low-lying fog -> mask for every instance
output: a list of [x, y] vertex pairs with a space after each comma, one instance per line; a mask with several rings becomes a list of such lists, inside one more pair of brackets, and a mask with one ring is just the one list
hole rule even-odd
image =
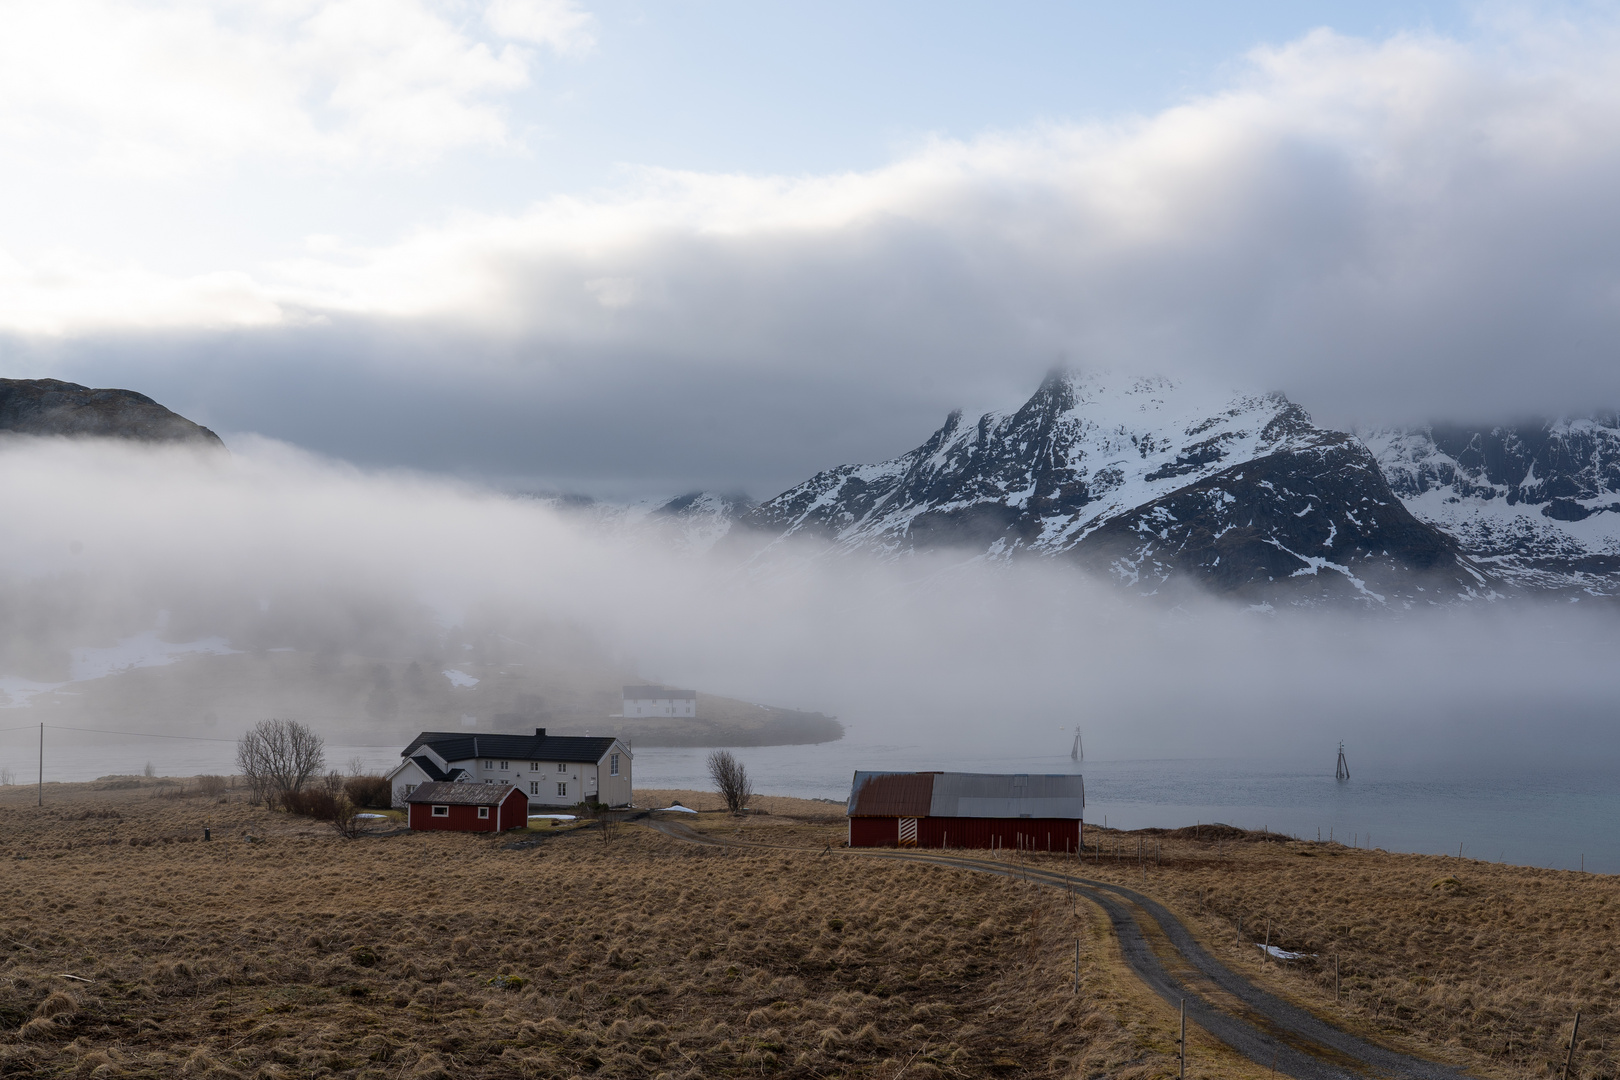
[[[359, 471], [265, 441], [242, 441], [228, 457], [107, 443], [13, 440], [0, 447], [0, 700], [0, 728], [49, 720], [38, 690], [95, 674], [84, 658], [144, 635], [156, 642], [204, 642], [244, 652], [285, 649], [452, 666], [473, 640], [526, 642], [563, 666], [576, 663], [739, 698], [836, 714], [858, 742], [909, 741], [970, 752], [1051, 754], [1081, 724], [1089, 758], [1326, 756], [1344, 738], [1360, 763], [1460, 762], [1478, 765], [1606, 766], [1620, 744], [1614, 716], [1620, 612], [1586, 606], [1476, 605], [1435, 612], [1257, 613], [1227, 602], [1187, 597], [1174, 606], [1129, 599], [1063, 565], [1031, 562], [1009, 568], [937, 558], [891, 564], [803, 558], [748, 572], [720, 555], [685, 556], [646, 536], [604, 532], [542, 504], [418, 474]], [[174, 704], [170, 731], [203, 730], [204, 717]], [[347, 717], [347, 742], [371, 721]], [[208, 717], [210, 736], [237, 734]]]

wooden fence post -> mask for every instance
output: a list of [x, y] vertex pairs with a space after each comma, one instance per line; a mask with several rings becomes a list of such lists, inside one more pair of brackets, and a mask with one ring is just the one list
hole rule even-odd
[[1562, 1080], [1568, 1080], [1569, 1073], [1576, 1044], [1581, 1016], [1579, 1009], [1576, 1014], [1562, 1076]]

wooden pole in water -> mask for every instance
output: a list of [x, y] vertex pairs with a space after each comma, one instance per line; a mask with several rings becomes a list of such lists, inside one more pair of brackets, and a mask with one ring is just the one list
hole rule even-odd
[[1562, 1076], [1562, 1080], [1567, 1080], [1577, 1039], [1581, 1013], [1578, 1009], [1575, 1018], [1573, 1028]]

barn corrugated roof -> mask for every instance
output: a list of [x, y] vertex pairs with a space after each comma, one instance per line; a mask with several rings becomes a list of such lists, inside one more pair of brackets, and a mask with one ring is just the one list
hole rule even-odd
[[418, 786], [405, 798], [408, 803], [429, 803], [441, 805], [498, 805], [513, 792], [514, 786], [510, 784], [483, 784], [452, 782], [430, 782]]
[[848, 816], [978, 818], [1037, 818], [1082, 819], [1084, 807], [1084, 777], [1072, 774], [897, 773], [856, 772], [848, 807]]
[[429, 745], [447, 762], [484, 758], [488, 759], [531, 760], [545, 762], [574, 762], [597, 763], [607, 754], [617, 740], [611, 737], [561, 736], [444, 732], [422, 732], [406, 746], [401, 757], [414, 757], [423, 745]]
[[897, 817], [928, 817], [935, 773], [900, 773], [856, 772], [847, 811], [849, 816]]
[[1084, 807], [1084, 785], [1082, 776], [1073, 774], [995, 774], [941, 773], [935, 779], [929, 817], [1038, 818], [1081, 819]]

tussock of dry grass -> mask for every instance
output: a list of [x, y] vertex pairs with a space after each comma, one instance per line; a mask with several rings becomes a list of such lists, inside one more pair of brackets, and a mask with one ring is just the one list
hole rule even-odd
[[[0, 806], [0, 1075], [126, 1077], [441, 1077], [985, 1076], [1169, 1076], [1172, 1064], [1111, 1016], [1118, 992], [1103, 924], [1034, 885], [915, 866], [873, 864], [811, 852], [725, 851], [680, 844], [641, 827], [515, 834], [494, 840], [458, 834], [404, 834], [346, 842], [304, 820], [212, 798], [152, 798], [158, 787], [57, 786], [41, 811], [11, 792]], [[727, 819], [818, 846], [842, 830], [779, 818]], [[1082, 994], [1071, 994], [1072, 938], [1085, 939]], [[205, 820], [217, 839], [198, 841]]]

